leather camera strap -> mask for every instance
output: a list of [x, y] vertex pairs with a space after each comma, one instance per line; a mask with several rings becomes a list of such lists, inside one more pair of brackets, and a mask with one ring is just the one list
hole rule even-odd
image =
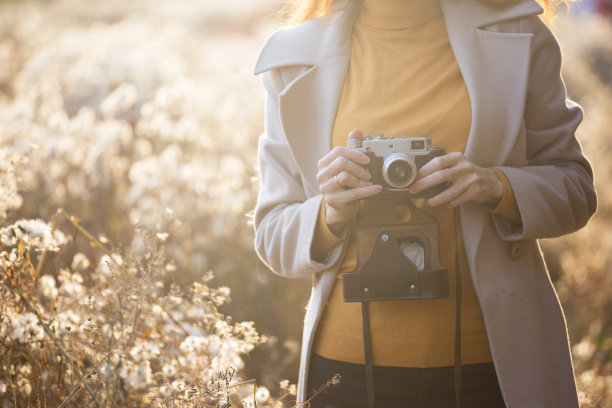
[[365, 363], [366, 385], [368, 408], [375, 408], [374, 380], [373, 373], [373, 368], [372, 349], [369, 319], [368, 304], [367, 300], [362, 302], [362, 317], [363, 331], [364, 351]]
[[457, 224], [459, 221], [459, 215], [458, 206], [454, 210], [454, 221], [455, 243], [455, 258], [456, 292], [456, 309], [455, 332], [455, 353], [454, 376], [456, 407], [461, 408], [461, 390], [462, 386], [461, 369], [461, 314], [462, 292], [459, 253], [459, 240]]

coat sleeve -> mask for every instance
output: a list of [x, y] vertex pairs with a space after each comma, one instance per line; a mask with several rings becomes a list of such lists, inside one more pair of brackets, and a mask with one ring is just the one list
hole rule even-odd
[[306, 194], [302, 177], [297, 166], [281, 125], [279, 105], [279, 95], [291, 79], [299, 75], [299, 67], [288, 67], [264, 72], [263, 82], [267, 92], [266, 98], [264, 132], [260, 137], [258, 149], [258, 157], [261, 185], [254, 214], [255, 248], [260, 259], [274, 272], [280, 275], [290, 277], [302, 277], [311, 275], [333, 267], [339, 260], [345, 245], [342, 241], [332, 248], [324, 262], [315, 261], [312, 257], [311, 249], [322, 200], [321, 194], [310, 197]]
[[582, 110], [576, 103], [567, 99], [565, 87], [560, 75], [561, 55], [558, 43], [553, 35], [536, 15], [521, 22], [521, 31], [534, 33], [530, 73], [524, 118], [526, 131], [527, 164], [523, 167], [500, 167], [507, 177], [513, 189], [520, 213], [521, 223], [517, 224], [494, 214], [493, 221], [501, 237], [506, 240], [534, 239], [560, 236], [577, 230], [584, 226], [595, 211], [597, 203], [591, 166], [583, 155], [579, 144], [575, 137], [575, 132], [582, 119]]

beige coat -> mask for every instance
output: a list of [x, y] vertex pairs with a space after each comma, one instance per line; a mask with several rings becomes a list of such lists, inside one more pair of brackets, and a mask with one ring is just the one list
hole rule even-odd
[[[596, 209], [596, 201], [590, 166], [573, 135], [582, 117], [580, 107], [566, 99], [565, 87], [560, 79], [560, 53], [555, 38], [537, 16], [542, 10], [533, 0], [500, 4], [474, 0], [439, 0], [451, 44], [468, 89], [472, 106], [472, 124], [465, 155], [480, 166], [498, 166], [505, 172], [513, 188], [521, 215], [523, 225], [514, 225], [474, 203], [461, 205], [460, 212], [467, 257], [473, 282], [482, 308], [497, 373], [506, 405], [511, 408], [546, 407], [574, 407], [578, 404], [564, 316], [542, 258], [537, 239], [562, 235], [582, 228]], [[261, 187], [255, 212], [256, 249], [260, 257], [274, 272], [287, 277], [314, 276], [312, 292], [305, 318], [297, 401], [304, 401], [309, 360], [315, 329], [332, 286], [346, 243], [341, 243], [331, 250], [324, 264], [311, 259], [310, 250], [322, 198], [315, 178], [318, 160], [330, 150], [332, 127], [349, 61], [350, 35], [354, 13], [350, 5], [322, 19], [279, 30], [271, 36], [262, 49], [255, 71], [262, 74], [267, 93], [264, 133], [259, 144]]]

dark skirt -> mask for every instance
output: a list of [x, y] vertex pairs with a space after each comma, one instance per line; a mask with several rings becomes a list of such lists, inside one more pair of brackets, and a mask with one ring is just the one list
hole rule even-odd
[[[374, 366], [374, 381], [376, 408], [395, 407], [418, 408], [422, 407], [433, 408], [456, 408], [454, 385], [454, 367], [414, 368]], [[313, 353], [311, 358], [308, 385], [308, 394], [309, 398], [336, 374], [340, 374], [341, 380], [339, 384], [330, 386], [310, 400], [312, 408], [367, 408], [365, 370], [364, 365], [343, 362], [327, 359]], [[493, 363], [464, 365], [462, 367], [462, 408], [501, 408], [505, 407]]]

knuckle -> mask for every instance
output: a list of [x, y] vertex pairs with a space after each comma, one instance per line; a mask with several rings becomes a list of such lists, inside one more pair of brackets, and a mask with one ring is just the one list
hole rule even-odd
[[340, 157], [337, 158], [336, 161], [338, 168], [342, 169], [347, 167], [349, 162], [345, 157], [340, 156]]
[[470, 163], [469, 163], [466, 161], [462, 161], [458, 163], [456, 165], [457, 169], [463, 171], [470, 169], [471, 167]]
[[345, 147], [343, 146], [335, 146], [332, 150], [333, 153], [337, 156], [338, 156], [342, 155], [345, 149]]
[[329, 182], [324, 182], [319, 185], [319, 189], [321, 193], [325, 196], [326, 201], [328, 201], [328, 198], [329, 194], [331, 191], [329, 184]]

